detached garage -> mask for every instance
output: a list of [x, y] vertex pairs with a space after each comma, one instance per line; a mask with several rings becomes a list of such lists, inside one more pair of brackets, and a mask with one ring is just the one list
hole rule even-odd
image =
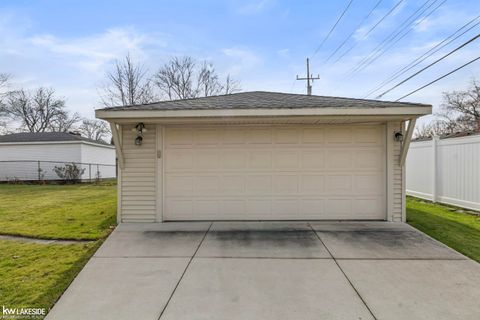
[[110, 122], [116, 147], [119, 166], [119, 189], [118, 220], [122, 222], [150, 222], [200, 220], [379, 220], [400, 221], [405, 220], [404, 162], [416, 118], [431, 113], [431, 105], [266, 92], [247, 92], [228, 95], [100, 109], [96, 111], [97, 117]]

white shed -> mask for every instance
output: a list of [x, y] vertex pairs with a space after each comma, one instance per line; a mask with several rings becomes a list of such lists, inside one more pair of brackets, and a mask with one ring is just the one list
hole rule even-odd
[[104, 142], [92, 140], [73, 133], [61, 132], [42, 132], [40, 133], [18, 133], [0, 136], [0, 181], [14, 180], [55, 180], [60, 179], [54, 171], [54, 167], [74, 163], [83, 169], [82, 180], [94, 179], [98, 177], [103, 178], [116, 178], [116, 162], [115, 147]]
[[267, 92], [246, 92], [228, 95], [101, 109], [96, 111], [96, 116], [111, 123], [119, 164], [119, 189], [118, 220], [124, 222], [150, 222], [200, 220], [376, 220], [405, 221], [405, 197], [404, 162], [416, 117], [431, 113], [431, 105]]

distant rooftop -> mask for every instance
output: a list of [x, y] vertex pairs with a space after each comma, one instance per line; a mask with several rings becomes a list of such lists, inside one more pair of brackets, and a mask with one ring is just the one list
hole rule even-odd
[[415, 103], [360, 99], [311, 95], [258, 91], [244, 92], [231, 94], [178, 100], [162, 101], [154, 103], [137, 105], [110, 107], [100, 110], [111, 111], [158, 110], [197, 110], [220, 109], [279, 109], [316, 108], [374, 108], [431, 106], [430, 105]]
[[78, 134], [66, 132], [40, 132], [36, 133], [28, 132], [24, 132], [22, 133], [17, 133], [0, 136], [0, 143], [16, 143], [35, 142], [51, 142], [74, 141], [82, 141], [104, 145], [111, 146], [108, 143], [87, 138], [82, 136]]

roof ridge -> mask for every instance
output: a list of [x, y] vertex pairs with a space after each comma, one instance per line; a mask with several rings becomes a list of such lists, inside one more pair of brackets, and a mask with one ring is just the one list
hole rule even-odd
[[384, 106], [388, 105], [395, 106], [431, 106], [427, 104], [409, 102], [389, 101], [368, 99], [304, 94], [267, 91], [246, 91], [243, 92], [185, 99], [180, 99], [159, 101], [145, 104], [109, 107], [96, 110], [137, 110], [168, 109], [173, 110], [188, 109], [202, 109], [243, 108], [276, 108], [294, 108], [298, 108], [313, 107], [311, 108], [326, 107], [329, 103], [334, 107], [348, 107], [348, 105], [343, 106], [339, 105], [346, 101], [351, 104], [358, 103], [371, 107]]

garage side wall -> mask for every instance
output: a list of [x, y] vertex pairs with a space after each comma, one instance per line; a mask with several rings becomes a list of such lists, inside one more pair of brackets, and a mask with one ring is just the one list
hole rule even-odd
[[124, 159], [124, 168], [120, 172], [119, 182], [120, 186], [120, 201], [119, 205], [121, 222], [155, 222], [156, 218], [156, 130], [155, 125], [145, 124], [147, 130], [143, 135], [143, 141], [141, 146], [135, 145], [136, 132], [131, 131], [135, 127], [135, 123], [130, 125], [122, 125], [121, 136]]
[[400, 164], [401, 142], [394, 141], [393, 137], [396, 131], [404, 131], [402, 122], [388, 122], [387, 127], [387, 207], [387, 219], [394, 222], [405, 221], [405, 206], [404, 177], [403, 169]]

